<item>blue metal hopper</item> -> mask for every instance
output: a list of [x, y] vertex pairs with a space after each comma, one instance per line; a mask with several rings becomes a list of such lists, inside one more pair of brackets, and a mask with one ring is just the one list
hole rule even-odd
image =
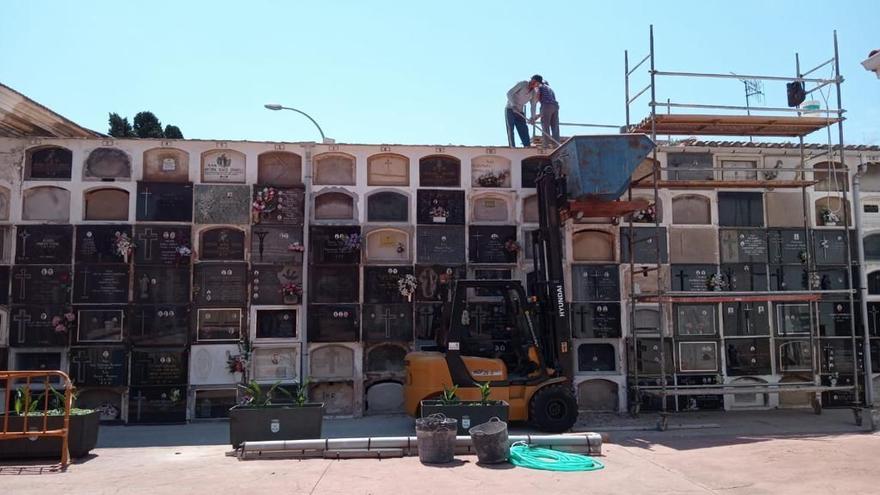
[[620, 134], [609, 135], [574, 136], [567, 140], [550, 155], [551, 161], [567, 179], [567, 192], [569, 199], [575, 200], [579, 199], [596, 198], [604, 200], [616, 200], [626, 192], [633, 172], [656, 146], [646, 134]]

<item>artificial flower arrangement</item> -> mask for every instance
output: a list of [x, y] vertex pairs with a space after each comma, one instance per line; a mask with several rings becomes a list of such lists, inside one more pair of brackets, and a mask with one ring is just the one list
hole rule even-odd
[[504, 183], [509, 175], [509, 171], [499, 171], [497, 172], [489, 171], [477, 177], [477, 183], [482, 187], [503, 187]]
[[513, 239], [508, 239], [505, 243], [505, 250], [510, 253], [516, 253], [520, 251], [520, 245]]
[[298, 296], [302, 295], [303, 291], [302, 287], [300, 285], [293, 282], [288, 282], [283, 284], [280, 291], [284, 298]]
[[117, 255], [122, 256], [125, 263], [128, 263], [129, 256], [131, 255], [136, 246], [130, 237], [125, 232], [115, 232], [114, 249]]
[[656, 222], [656, 208], [655, 204], [650, 204], [645, 208], [641, 210], [634, 212], [632, 218], [633, 222], [644, 223], [652, 223]]
[[707, 282], [707, 285], [710, 290], [718, 291], [722, 291], [726, 289], [729, 285], [727, 280], [723, 273], [718, 272], [711, 275], [710, 276]]
[[353, 233], [343, 238], [342, 240], [344, 249], [349, 252], [354, 251], [360, 250], [361, 246], [362, 239], [359, 233]]
[[418, 286], [417, 280], [415, 276], [411, 274], [406, 274], [398, 279], [397, 283], [400, 294], [405, 297], [410, 301]]
[[256, 192], [256, 197], [252, 204], [252, 208], [254, 215], [254, 222], [259, 223], [260, 219], [264, 218], [273, 213], [283, 210], [283, 201], [282, 197], [274, 187], [264, 187]]
[[74, 328], [76, 321], [76, 316], [72, 307], [68, 306], [65, 309], [62, 315], [57, 315], [52, 317], [52, 327], [56, 333], [60, 333], [69, 334]]
[[831, 210], [827, 208], [823, 208], [821, 212], [821, 218], [824, 225], [837, 225], [840, 221], [840, 217], [836, 213]]
[[445, 223], [449, 215], [449, 211], [445, 207], [441, 206], [437, 200], [433, 200], [432, 206], [429, 211], [429, 215], [435, 223]]
[[240, 373], [244, 374], [246, 371], [248, 362], [250, 358], [251, 350], [250, 346], [245, 340], [241, 340], [238, 342], [239, 354], [229, 354], [227, 361], [227, 366], [230, 373]]
[[192, 250], [191, 249], [186, 242], [181, 242], [176, 249], [177, 259], [178, 263], [188, 261], [192, 254]]
[[288, 247], [288, 251], [293, 252], [304, 252], [305, 248], [302, 243], [298, 242], [289, 243]]

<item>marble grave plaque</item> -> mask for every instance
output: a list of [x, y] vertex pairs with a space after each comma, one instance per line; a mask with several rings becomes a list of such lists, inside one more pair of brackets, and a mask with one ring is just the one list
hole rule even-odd
[[247, 299], [247, 285], [249, 278], [248, 263], [199, 263], [194, 266], [193, 283], [193, 304], [200, 306], [233, 306], [242, 305]]
[[175, 304], [188, 303], [190, 299], [190, 271], [188, 267], [145, 266], [135, 266], [132, 296], [134, 303], [147, 304]]
[[163, 221], [178, 222], [191, 222], [193, 218], [193, 185], [189, 183], [171, 183], [139, 181], [137, 185], [136, 217], [137, 221], [159, 222]]
[[416, 220], [419, 225], [463, 225], [465, 221], [465, 195], [463, 190], [446, 190], [418, 189], [417, 194]]
[[70, 330], [66, 329], [59, 331], [55, 322], [63, 318], [68, 311], [65, 306], [49, 305], [30, 305], [26, 306], [12, 306], [10, 311], [9, 344], [13, 347], [46, 347], [67, 346], [70, 340]]
[[107, 263], [125, 263], [129, 261], [117, 251], [117, 236], [123, 236], [134, 242], [131, 225], [77, 225], [76, 230], [76, 245], [74, 255], [74, 259], [76, 263], [102, 264]]
[[400, 293], [398, 282], [407, 275], [413, 275], [413, 270], [411, 266], [370, 266], [364, 268], [364, 303], [398, 303], [407, 302], [407, 298]]
[[621, 303], [572, 303], [570, 309], [570, 319], [572, 327], [572, 334], [574, 338], [621, 338]]
[[187, 385], [187, 355], [184, 349], [161, 348], [151, 349], [138, 348], [131, 351], [131, 372], [130, 383], [132, 387], [141, 386]]
[[256, 313], [255, 332], [256, 339], [293, 339], [298, 336], [297, 309], [257, 309]]
[[403, 303], [395, 304], [363, 304], [363, 340], [367, 342], [376, 342], [399, 341], [408, 342], [413, 339], [413, 309], [411, 304]]
[[302, 295], [286, 294], [282, 291], [283, 287], [289, 284], [295, 284], [303, 289], [303, 268], [299, 265], [284, 265], [252, 264], [250, 270], [251, 303], [263, 305], [298, 304], [302, 302]]
[[201, 224], [250, 224], [251, 198], [251, 190], [248, 186], [222, 185], [211, 185], [195, 184], [194, 189], [194, 223]]
[[188, 265], [191, 260], [192, 246], [190, 226], [165, 225], [136, 225], [134, 233], [136, 246], [135, 253], [135, 265], [169, 265], [173, 266]]
[[302, 265], [304, 255], [303, 232], [300, 227], [284, 226], [253, 225], [251, 233], [251, 261], [255, 263], [295, 264]]
[[96, 304], [128, 303], [130, 274], [128, 265], [106, 265], [76, 264], [73, 291], [73, 302], [79, 304], [87, 303]]
[[310, 235], [310, 262], [314, 264], [356, 264], [360, 263], [361, 241], [361, 228], [356, 226], [316, 226], [311, 228]]
[[122, 342], [126, 323], [125, 309], [121, 307], [77, 307], [77, 339], [80, 343], [103, 342]]
[[76, 386], [97, 387], [122, 387], [126, 385], [127, 379], [127, 355], [125, 349], [121, 347], [80, 347], [70, 349], [70, 376]]
[[354, 304], [349, 305], [329, 304], [315, 304], [309, 306], [307, 335], [309, 342], [355, 342], [359, 340], [360, 327], [358, 305]]
[[70, 302], [70, 293], [72, 278], [70, 265], [17, 265], [12, 268], [12, 286], [11, 299], [13, 304], [35, 304], [62, 305]]
[[187, 404], [186, 395], [186, 386], [147, 387], [133, 387], [129, 390], [128, 423], [138, 424], [184, 423], [186, 419]]
[[[267, 210], [260, 212], [258, 216], [259, 223], [264, 224], [304, 225], [304, 211], [305, 195], [304, 188], [300, 187], [293, 188], [273, 188], [276, 199], [277, 206], [269, 206]], [[256, 184], [253, 188], [253, 196], [252, 201], [256, 201], [269, 195], [269, 189]], [[273, 201], [266, 204], [272, 205]]]
[[200, 232], [199, 259], [203, 261], [225, 261], [244, 260], [245, 256], [245, 243], [246, 236], [244, 231], [233, 228], [221, 227], [205, 230]]
[[135, 346], [182, 346], [188, 344], [190, 332], [190, 308], [186, 305], [137, 305], [132, 308], [132, 321], [129, 332], [129, 339]]
[[15, 264], [33, 264], [37, 265], [60, 264], [67, 264], [71, 262], [73, 250], [73, 225], [17, 225], [16, 230], [16, 247]]
[[243, 311], [239, 308], [201, 308], [197, 310], [197, 330], [196, 339], [198, 342], [213, 341], [239, 341], [241, 338], [241, 334], [243, 319]]

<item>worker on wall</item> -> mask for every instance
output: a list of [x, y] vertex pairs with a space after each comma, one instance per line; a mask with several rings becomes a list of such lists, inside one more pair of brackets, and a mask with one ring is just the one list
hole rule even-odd
[[[542, 132], [542, 142], [546, 148], [551, 137], [555, 142], [554, 146], [558, 145], [561, 140], [559, 128], [559, 104], [555, 97], [555, 93], [550, 87], [548, 82], [543, 80], [542, 75], [534, 75], [530, 81], [530, 85], [537, 85], [538, 99], [541, 103], [540, 116]], [[530, 123], [534, 124], [536, 119], [533, 114]]]
[[538, 98], [538, 83], [533, 80], [531, 81], [520, 81], [507, 92], [507, 103], [505, 111], [505, 116], [509, 147], [515, 147], [514, 135], [513, 132], [515, 127], [524, 148], [531, 145], [529, 135], [527, 122], [523, 110], [526, 103], [530, 103], [531, 112], [530, 113], [533, 121], [536, 116], [536, 109]]

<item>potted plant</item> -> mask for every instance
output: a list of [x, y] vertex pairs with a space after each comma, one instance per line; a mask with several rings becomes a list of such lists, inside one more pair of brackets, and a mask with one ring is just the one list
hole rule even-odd
[[[43, 407], [48, 393], [50, 409], [46, 413], [47, 418], [46, 426], [49, 430], [62, 428], [64, 421], [64, 403], [65, 395], [51, 387], [39, 395], [34, 395], [29, 387], [18, 388], [13, 394], [13, 408], [8, 417], [8, 432], [23, 431], [25, 417], [29, 418], [27, 426], [29, 431], [42, 431], [44, 414]], [[94, 448], [97, 442], [100, 423], [100, 414], [98, 410], [76, 408], [74, 394], [69, 419], [68, 450], [72, 458], [84, 457]], [[0, 458], [41, 458], [59, 456], [61, 449], [61, 437], [31, 437], [0, 442]]]
[[[321, 438], [324, 408], [324, 404], [308, 402], [308, 380], [304, 380], [297, 388], [296, 394], [292, 394], [281, 386], [281, 382], [276, 382], [267, 390], [253, 379], [246, 385], [239, 385], [243, 392], [244, 400], [229, 410], [229, 430], [230, 442], [235, 449], [246, 441], [291, 440], [300, 439]], [[285, 401], [281, 396], [287, 397]]]
[[491, 389], [491, 383], [487, 382], [478, 384], [481, 399], [472, 401], [460, 400], [457, 395], [458, 385], [451, 388], [444, 387], [443, 395], [437, 400], [421, 400], [421, 416], [426, 417], [439, 412], [449, 418], [454, 418], [458, 420], [458, 434], [467, 435], [470, 427], [487, 422], [495, 416], [504, 422], [508, 422], [509, 404], [502, 400], [496, 400], [490, 399]]

